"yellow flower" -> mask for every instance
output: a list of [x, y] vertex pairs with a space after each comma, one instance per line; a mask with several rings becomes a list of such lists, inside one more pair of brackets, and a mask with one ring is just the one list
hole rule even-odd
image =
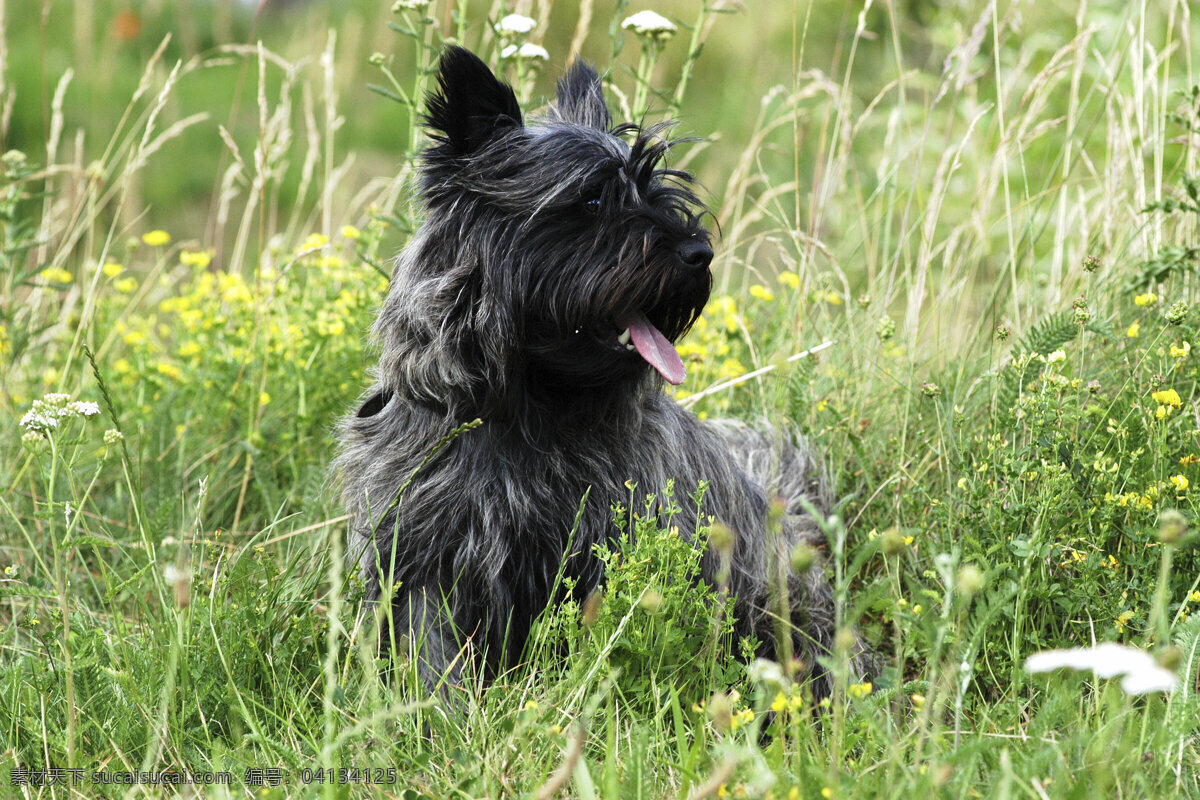
[[142, 241], [147, 245], [153, 247], [159, 247], [167, 245], [171, 241], [171, 237], [169, 233], [161, 229], [157, 229], [148, 232], [142, 235]]
[[834, 790], [830, 787], [826, 786], [821, 789], [821, 796], [827, 800], [831, 800], [834, 796]]
[[177, 380], [182, 377], [183, 371], [177, 366], [171, 363], [164, 361], [160, 361], [156, 363], [156, 371], [170, 379]]
[[1178, 474], [1169, 478], [1170, 482], [1175, 488], [1177, 492], [1183, 492], [1187, 490], [1189, 485], [1188, 479], [1183, 474]]
[[259, 399], [259, 405], [264, 406], [270, 403], [271, 397], [269, 393], [265, 391], [261, 391]]
[[124, 358], [119, 358], [112, 364], [118, 374], [126, 374], [132, 372], [133, 368], [129, 361]]
[[341, 229], [341, 235], [345, 238], [353, 240], [359, 239], [362, 235], [359, 229], [352, 225], [344, 225]]
[[919, 693], [915, 693], [911, 695], [911, 699], [914, 709], [919, 712], [923, 709], [926, 700], [925, 696]]
[[38, 274], [42, 279], [50, 283], [64, 284], [68, 284], [73, 281], [73, 277], [69, 271], [57, 266], [44, 269]]
[[311, 233], [299, 247], [299, 251], [307, 251], [319, 249], [329, 243], [329, 237], [320, 233]]
[[799, 276], [795, 272], [789, 271], [782, 271], [778, 277], [779, 282], [791, 289], [795, 290], [799, 288], [800, 282]]
[[539, 707], [537, 701], [533, 699], [529, 699], [524, 705], [522, 710], [535, 710]]
[[102, 267], [102, 271], [104, 275], [111, 278], [121, 274], [124, 270], [124, 268], [121, 264], [113, 262], [107, 262]]
[[1170, 354], [1173, 358], [1180, 359], [1187, 357], [1190, 352], [1190, 345], [1186, 340], [1182, 342], [1181, 346], [1177, 346], [1173, 344], [1170, 347]]
[[1118, 633], [1123, 633], [1128, 625], [1135, 616], [1135, 612], [1131, 610], [1124, 610], [1115, 621], [1115, 626]]
[[960, 490], [965, 490], [968, 483], [966, 477], [960, 477], [957, 483], [957, 488]]
[[185, 250], [180, 252], [180, 261], [183, 265], [199, 269], [204, 269], [211, 263], [212, 255], [206, 251], [189, 251]]
[[180, 346], [177, 352], [179, 356], [186, 358], [200, 353], [202, 349], [198, 343], [191, 341]]
[[1173, 389], [1167, 389], [1152, 393], [1152, 398], [1162, 406], [1171, 406], [1177, 409], [1182, 405], [1181, 399], [1177, 392]]
[[1200, 602], [1200, 591], [1192, 591], [1188, 596], [1188, 601], [1193, 602]]
[[1157, 297], [1152, 291], [1136, 296], [1134, 300], [1136, 305], [1140, 307], [1147, 307], [1152, 305], [1157, 301]]
[[800, 791], [798, 787], [794, 786], [789, 790], [788, 796], [788, 800], [800, 800]]
[[1047, 363], [1051, 364], [1063, 362], [1066, 360], [1066, 355], [1064, 349], [1058, 349], [1048, 354], [1046, 358]]
[[772, 302], [775, 298], [772, 292], [765, 287], [759, 284], [750, 285], [749, 291], [752, 296], [760, 300], [767, 302]]
[[832, 305], [842, 305], [843, 302], [841, 297], [835, 292], [830, 291], [825, 293], [824, 297], [825, 301]]
[[1134, 321], [1127, 329], [1126, 334], [1128, 338], [1138, 338], [1140, 331], [1140, 323]]
[[783, 712], [788, 706], [788, 701], [783, 692], [778, 692], [771, 705], [772, 711], [779, 713]]
[[131, 293], [136, 290], [138, 284], [136, 278], [128, 277], [115, 281], [113, 285], [115, 289], [119, 292], [127, 294]]
[[871, 694], [873, 687], [872, 683], [868, 682], [861, 683], [853, 684], [848, 687], [848, 691], [851, 696], [860, 699]]

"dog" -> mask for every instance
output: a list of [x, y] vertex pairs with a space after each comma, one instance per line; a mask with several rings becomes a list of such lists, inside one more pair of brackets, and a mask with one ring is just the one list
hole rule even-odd
[[[817, 458], [804, 443], [769, 426], [759, 430], [729, 421], [703, 423], [664, 394], [663, 383], [682, 383], [686, 369], [673, 343], [690, 329], [711, 294], [713, 250], [691, 174], [663, 165], [672, 146], [667, 125], [613, 125], [596, 72], [579, 61], [559, 80], [555, 102], [527, 124], [513, 92], [473, 53], [452, 45], [442, 54], [425, 121], [431, 136], [418, 177], [425, 219], [397, 260], [392, 283], [372, 330], [381, 355], [365, 400], [341, 428], [337, 466], [352, 521], [348, 551], [365, 581], [367, 609], [391, 602], [391, 629], [379, 633], [382, 654], [404, 642], [416, 647], [420, 679], [431, 692], [461, 683], [465, 658], [477, 659], [485, 679], [517, 663], [535, 618], [552, 602], [560, 574], [574, 579], [574, 594], [580, 602], [601, 588], [605, 576], [592, 547], [617, 538], [612, 509], [630, 496], [629, 486], [661, 496], [672, 480], [684, 496], [706, 482], [701, 508], [691, 496], [676, 497], [680, 512], [670, 521], [697, 546], [710, 518], [732, 535], [725, 554], [708, 547], [701, 560], [703, 578], [735, 595], [736, 633], [757, 638], [761, 657], [778, 659], [792, 652], [808, 672], [815, 696], [829, 694], [833, 679], [819, 658], [834, 648], [834, 599], [821, 565], [797, 574], [788, 557], [800, 542], [821, 547], [825, 540], [807, 509], [829, 510], [830, 498]], [[772, 496], [786, 501], [780, 525], [767, 524]], [[780, 574], [786, 584], [786, 620], [780, 613]]]

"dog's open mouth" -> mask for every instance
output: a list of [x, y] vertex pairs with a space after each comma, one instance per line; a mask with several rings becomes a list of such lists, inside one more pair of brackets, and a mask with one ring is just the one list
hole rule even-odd
[[681, 358], [670, 340], [640, 312], [633, 312], [618, 321], [617, 327], [622, 330], [617, 341], [628, 350], [634, 350], [666, 380], [673, 385], [680, 385], [687, 375]]

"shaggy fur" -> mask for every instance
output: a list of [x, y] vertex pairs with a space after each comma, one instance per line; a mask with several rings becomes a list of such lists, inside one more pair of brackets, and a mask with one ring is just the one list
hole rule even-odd
[[[689, 174], [661, 166], [671, 146], [663, 127], [613, 126], [595, 72], [578, 63], [559, 82], [556, 103], [527, 125], [513, 93], [473, 54], [452, 46], [441, 58], [437, 90], [427, 102], [433, 142], [425, 151], [420, 187], [427, 219], [398, 260], [391, 287], [373, 330], [381, 349], [376, 383], [356, 415], [344, 422], [338, 466], [352, 519], [351, 548], [373, 605], [390, 595], [395, 630], [380, 633], [382, 650], [402, 641], [419, 642], [419, 672], [429, 688], [460, 681], [463, 656], [481, 658], [485, 676], [517, 662], [534, 618], [548, 605], [561, 566], [581, 600], [601, 586], [603, 575], [592, 546], [615, 536], [611, 508], [628, 499], [630, 480], [643, 493], [661, 493], [673, 479], [681, 512], [672, 522], [687, 535], [710, 515], [733, 532], [728, 584], [736, 596], [737, 632], [758, 635], [762, 657], [776, 656], [776, 624], [768, 578], [799, 541], [824, 542], [802, 505], [827, 508], [828, 498], [812, 455], [800, 442], [730, 422], [703, 424], [662, 393], [663, 378], [682, 368], [670, 345], [691, 327], [710, 295], [712, 250]], [[833, 601], [820, 565], [788, 580], [793, 651], [813, 669], [815, 692], [828, 692], [829, 679], [815, 663], [833, 637]], [[780, 536], [767, 532], [768, 490], [788, 501]], [[721, 556], [709, 550], [702, 561], [705, 579], [715, 583]], [[482, 421], [428, 458], [454, 428], [477, 418]], [[701, 510], [689, 496], [701, 481], [709, 484]], [[636, 346], [620, 336], [627, 326], [643, 332]], [[581, 499], [589, 495], [571, 539]]]

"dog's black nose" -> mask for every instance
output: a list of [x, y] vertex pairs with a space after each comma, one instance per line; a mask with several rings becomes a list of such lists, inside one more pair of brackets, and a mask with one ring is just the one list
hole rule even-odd
[[681, 263], [686, 267], [698, 270], [707, 269], [713, 257], [713, 252], [710, 246], [702, 240], [692, 239], [684, 242], [677, 247], [677, 255]]

